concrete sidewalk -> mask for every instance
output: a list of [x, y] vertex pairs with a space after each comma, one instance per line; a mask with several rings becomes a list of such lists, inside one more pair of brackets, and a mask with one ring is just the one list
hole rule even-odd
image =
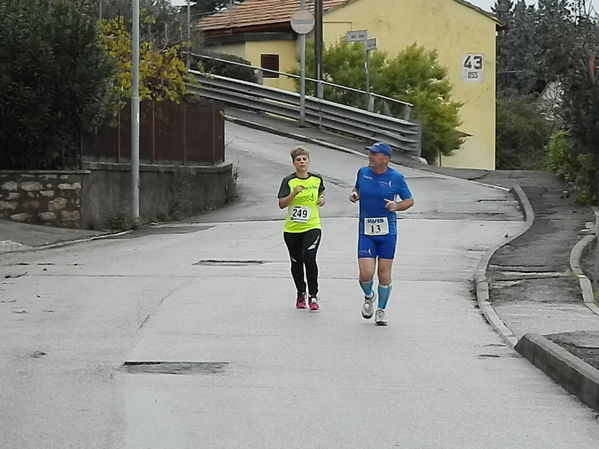
[[104, 231], [97, 231], [78, 229], [72, 229], [60, 228], [42, 225], [36, 225], [0, 219], [0, 254], [27, 250], [48, 248], [66, 244], [70, 244], [100, 237], [111, 233]]
[[[567, 192], [567, 187], [548, 173], [512, 171], [507, 172], [455, 169], [425, 166], [415, 158], [399, 154], [394, 156], [394, 162], [410, 167], [483, 183], [511, 188], [520, 185], [530, 205], [527, 231], [506, 245], [490, 250], [477, 275], [488, 287], [484, 297], [484, 289], [477, 289], [479, 303], [491, 323], [509, 344], [515, 345], [516, 341], [526, 341], [519, 348], [533, 363], [543, 369], [558, 382], [564, 384], [560, 378], [571, 378], [570, 368], [583, 373], [578, 388], [584, 382], [584, 401], [592, 407], [599, 408], [599, 372], [595, 368], [589, 369], [584, 359], [569, 357], [570, 352], [551, 346], [551, 341], [566, 341], [565, 334], [576, 331], [576, 347], [599, 348], [599, 317], [583, 304], [577, 279], [571, 275], [568, 263], [570, 252], [594, 218], [591, 209], [577, 206]], [[314, 128], [298, 128], [295, 122], [239, 110], [227, 109], [227, 118], [232, 122], [347, 152], [364, 152], [364, 142], [321, 131]], [[0, 221], [0, 253], [46, 247], [101, 237], [104, 233], [93, 231], [60, 229]], [[565, 385], [572, 393], [578, 394], [575, 388]], [[584, 358], [583, 350], [577, 355]], [[598, 392], [593, 397], [593, 387]], [[555, 366], [550, 363], [557, 359]]]

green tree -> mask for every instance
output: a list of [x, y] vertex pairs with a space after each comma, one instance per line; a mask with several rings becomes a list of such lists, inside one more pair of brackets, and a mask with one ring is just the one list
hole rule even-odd
[[[413, 116], [422, 123], [422, 156], [430, 163], [437, 163], [439, 155], [450, 155], [461, 146], [464, 140], [464, 135], [457, 130], [461, 123], [459, 113], [462, 103], [452, 100], [451, 85], [448, 79], [447, 69], [439, 64], [436, 51], [430, 51], [414, 43], [403, 50], [392, 60], [386, 63], [380, 73], [374, 77], [373, 86], [374, 91], [382, 95], [414, 104]], [[399, 116], [402, 112], [395, 109], [395, 115]]]
[[222, 9], [237, 4], [243, 3], [244, 0], [195, 0], [195, 4], [191, 8], [197, 16], [201, 16], [217, 12]]
[[[141, 100], [147, 99], [155, 101], [169, 100], [178, 103], [182, 101], [186, 92], [185, 80], [186, 68], [180, 57], [181, 45], [174, 45], [162, 51], [156, 51], [152, 42], [143, 42], [140, 48], [140, 83], [139, 92]], [[117, 18], [103, 20], [101, 24], [102, 33], [101, 38], [103, 48], [110, 57], [117, 68], [112, 91], [116, 111], [122, 109], [131, 97], [131, 39], [129, 31], [125, 28], [125, 20], [122, 16]]]
[[79, 143], [81, 131], [92, 129], [102, 123], [109, 109], [109, 81], [113, 68], [99, 44], [93, 5], [87, 0], [3, 0], [0, 4], [0, 101], [0, 146], [2, 150], [0, 168], [23, 169], [77, 168], [79, 161]]
[[516, 95], [528, 95], [539, 77], [539, 68], [537, 61], [540, 50], [536, 40], [536, 31], [537, 13], [534, 6], [527, 6], [524, 0], [520, 0], [515, 3], [511, 0], [498, 0], [493, 9], [501, 23], [501, 27], [497, 34], [497, 71], [496, 84], [498, 96], [510, 97]]
[[558, 80], [560, 71], [567, 65], [572, 44], [575, 39], [576, 27], [574, 13], [574, 2], [570, 0], [539, 0], [537, 8], [537, 22], [534, 32], [538, 50], [536, 57], [540, 76], [547, 81]]
[[[447, 77], [447, 69], [440, 65], [437, 58], [437, 53], [414, 44], [401, 51], [393, 60], [388, 60], [386, 53], [379, 51], [370, 51], [369, 70], [370, 91], [390, 98], [414, 104], [413, 117], [422, 123], [422, 156], [430, 163], [436, 163], [440, 155], [449, 155], [460, 147], [464, 139], [463, 134], [456, 129], [461, 123], [459, 116], [459, 110], [462, 104], [453, 100], [451, 94], [451, 86]], [[349, 43], [342, 39], [323, 50], [323, 80], [336, 84], [364, 91], [366, 77], [364, 68], [365, 54], [364, 44], [358, 43]], [[365, 104], [364, 93], [348, 91], [328, 86], [324, 90], [324, 98], [339, 103], [363, 108]], [[313, 41], [308, 41], [306, 53], [306, 73], [313, 73], [314, 64]], [[401, 106], [390, 106], [391, 112], [394, 116], [404, 116]], [[316, 86], [308, 84], [306, 90], [308, 94], [314, 95]]]
[[[323, 51], [322, 79], [328, 82], [365, 91], [366, 75], [364, 67], [365, 59], [365, 52], [364, 45], [360, 43], [348, 43], [345, 39], [341, 39]], [[333, 102], [360, 107], [364, 107], [366, 101], [364, 94], [336, 88], [331, 86], [324, 86], [324, 98]], [[372, 52], [369, 60], [370, 88], [374, 86], [375, 79], [374, 75], [381, 71], [385, 62], [385, 53], [379, 51]], [[314, 42], [311, 38], [307, 43], [306, 54], [306, 73], [313, 73], [315, 63]], [[306, 91], [311, 95], [315, 95], [317, 87], [313, 84], [309, 84]]]
[[[182, 42], [187, 40], [186, 28], [187, 24], [186, 17], [186, 13], [171, 4], [170, 0], [140, 0], [139, 4], [140, 8], [140, 41], [145, 42], [150, 42], [157, 48], [165, 48]], [[111, 19], [123, 18], [126, 23], [130, 23], [132, 16], [131, 0], [101, 0], [102, 12], [102, 20]]]
[[[507, 25], [507, 30], [498, 34], [498, 94], [504, 96], [514, 92], [524, 93], [517, 81], [500, 76], [501, 70], [515, 68], [516, 61], [523, 60], [524, 68], [535, 73], [536, 79], [554, 83], [559, 93], [556, 109], [551, 111], [566, 134], [570, 151], [576, 154], [570, 158], [578, 163], [569, 164], [572, 170], [581, 170], [579, 175], [570, 174], [564, 178], [576, 184], [581, 192], [589, 191], [589, 177], [586, 165], [577, 161], [594, 162], [592, 166], [596, 178], [599, 171], [594, 165], [599, 162], [599, 84], [595, 74], [599, 52], [599, 27], [596, 14], [592, 14], [588, 2], [584, 0], [539, 0], [537, 8], [530, 10], [530, 14], [516, 14], [510, 0], [498, 0], [495, 6], [496, 11]], [[509, 129], [509, 123], [502, 124], [499, 120], [507, 120], [507, 115], [500, 115], [498, 110], [498, 129]], [[525, 38], [512, 35], [512, 41], [506, 37], [514, 30], [524, 30]], [[583, 194], [581, 198], [590, 198], [596, 195]], [[594, 178], [591, 184], [599, 185]], [[532, 57], [532, 65], [527, 62]], [[557, 167], [554, 163], [548, 167]]]

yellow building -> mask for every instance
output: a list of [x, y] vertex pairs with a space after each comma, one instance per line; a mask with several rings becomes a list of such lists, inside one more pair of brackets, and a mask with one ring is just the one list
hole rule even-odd
[[[442, 157], [442, 166], [495, 169], [495, 34], [498, 23], [495, 17], [462, 0], [323, 0], [323, 41], [325, 48], [346, 35], [347, 31], [368, 30], [369, 38], [376, 38], [377, 47], [392, 57], [407, 46], [414, 43], [437, 51], [440, 63], [447, 68], [455, 100], [464, 103], [460, 111], [463, 123], [460, 130], [469, 136], [460, 150], [450, 157]], [[291, 29], [290, 18], [299, 8], [300, 0], [246, 0], [239, 5], [202, 19], [199, 24], [205, 35], [207, 44], [221, 52], [236, 55], [250, 61], [252, 65], [288, 72], [297, 66], [297, 35]], [[296, 89], [294, 83], [285, 77], [265, 78], [264, 84], [290, 90]], [[313, 11], [314, 0], [305, 0], [306, 9]]]

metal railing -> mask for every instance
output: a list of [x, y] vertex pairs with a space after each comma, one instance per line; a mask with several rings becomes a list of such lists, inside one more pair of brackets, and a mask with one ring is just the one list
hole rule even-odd
[[[421, 127], [419, 123], [408, 119], [388, 116], [306, 95], [305, 100], [305, 122], [310, 124], [370, 140], [381, 140], [398, 149], [419, 156], [421, 147]], [[300, 97], [297, 93], [231, 78], [190, 70], [189, 74], [197, 79], [198, 83], [189, 83], [188, 90], [201, 96], [260, 112], [265, 112], [298, 120], [300, 116]], [[388, 99], [402, 104], [411, 109], [411, 104], [392, 99]], [[365, 93], [356, 89], [338, 86], [345, 89]], [[294, 78], [293, 74], [284, 74]]]
[[[386, 115], [392, 116], [389, 104], [399, 106], [403, 111], [402, 118], [410, 121], [413, 104], [371, 92], [367, 92], [362, 90], [341, 85], [322, 80], [317, 80], [312, 78], [306, 77], [304, 81], [313, 83], [315, 86], [316, 97], [324, 99], [324, 86], [337, 90], [356, 93], [365, 96], [368, 111], [374, 112], [375, 103], [379, 103], [381, 106], [379, 113]], [[235, 65], [253, 70], [260, 84], [262, 84], [264, 72], [270, 73], [289, 78], [299, 80], [300, 76], [294, 74], [263, 68], [215, 57], [205, 55], [191, 54], [197, 58], [210, 60], [228, 64]]]

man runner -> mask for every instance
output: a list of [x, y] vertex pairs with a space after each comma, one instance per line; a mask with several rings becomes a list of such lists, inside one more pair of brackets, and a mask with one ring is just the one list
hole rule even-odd
[[[356, 182], [349, 198], [351, 202], [360, 202], [358, 250], [359, 282], [365, 296], [361, 315], [368, 320], [375, 314], [375, 325], [387, 325], [385, 318], [385, 311], [391, 291], [391, 274], [397, 239], [397, 223], [396, 212], [406, 210], [414, 205], [414, 200], [403, 175], [388, 165], [393, 151], [386, 143], [378, 142], [366, 148], [370, 151], [368, 166], [358, 169]], [[376, 271], [378, 278], [378, 301], [376, 313], [374, 309], [375, 293], [373, 289], [373, 279]]]

